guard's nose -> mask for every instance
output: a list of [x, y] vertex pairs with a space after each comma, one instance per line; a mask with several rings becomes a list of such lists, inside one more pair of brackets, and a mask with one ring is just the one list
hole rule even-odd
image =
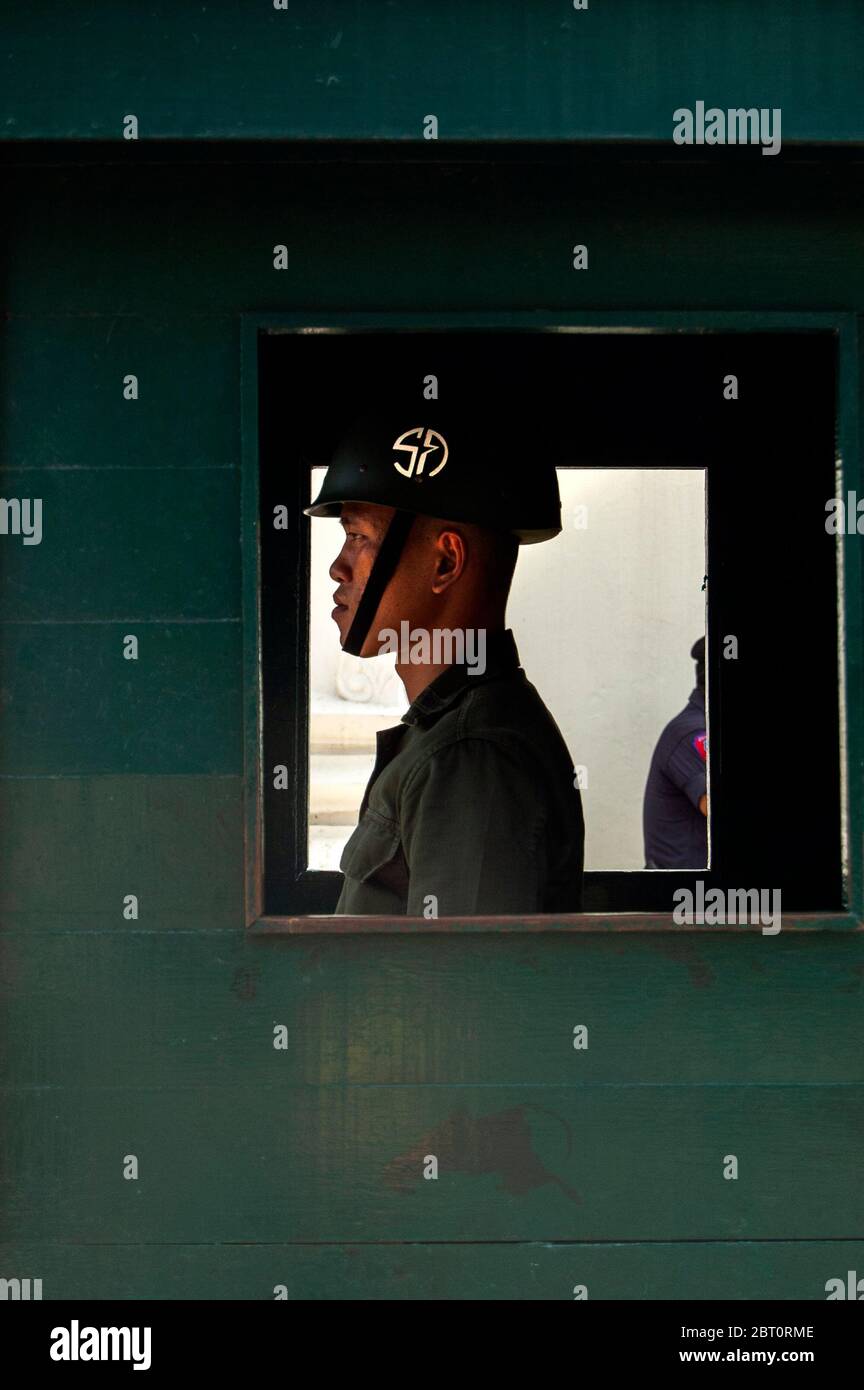
[[351, 572], [349, 567], [345, 558], [345, 548], [343, 547], [331, 565], [328, 572], [331, 579], [335, 582], [340, 583], [349, 579]]

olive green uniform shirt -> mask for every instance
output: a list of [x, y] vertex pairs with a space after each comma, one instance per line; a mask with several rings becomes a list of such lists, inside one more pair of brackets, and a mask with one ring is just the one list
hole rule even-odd
[[582, 908], [584, 825], [580, 792], [575, 788], [573, 763], [558, 727], [522, 668], [511, 630], [487, 634], [485, 672], [473, 675], [465, 665], [451, 666], [420, 693], [396, 727], [378, 733], [376, 762], [362, 802], [358, 823], [339, 860], [345, 878], [335, 913], [353, 915], [465, 916], [579, 912]]

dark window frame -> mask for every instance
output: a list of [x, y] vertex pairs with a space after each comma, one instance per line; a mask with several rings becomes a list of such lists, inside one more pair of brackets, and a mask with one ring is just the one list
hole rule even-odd
[[[680, 931], [668, 910], [610, 910], [597, 903], [586, 874], [586, 912], [572, 916], [439, 919], [334, 917], [317, 907], [324, 889], [335, 903], [336, 874], [304, 871], [297, 848], [306, 834], [308, 697], [306, 653], [308, 618], [303, 600], [308, 567], [308, 519], [299, 515], [293, 543], [295, 595], [289, 640], [285, 642], [286, 667], [280, 684], [283, 726], [291, 730], [281, 761], [297, 771], [289, 790], [279, 793], [296, 831], [293, 856], [287, 866], [294, 901], [288, 911], [273, 911], [266, 894], [264, 728], [262, 633], [268, 619], [261, 589], [259, 346], [261, 335], [488, 331], [507, 332], [708, 334], [713, 333], [830, 333], [836, 339], [836, 492], [853, 491], [862, 464], [858, 455], [857, 336], [853, 314], [767, 314], [705, 311], [680, 313], [440, 313], [248, 314], [242, 320], [243, 563], [246, 922], [259, 933], [562, 931]], [[861, 556], [853, 535], [837, 541], [839, 627], [837, 637], [840, 750], [840, 901], [825, 910], [783, 913], [783, 930], [860, 929], [862, 922], [862, 787], [850, 777], [862, 731], [847, 722], [845, 710], [864, 707], [862, 663], [847, 656], [861, 651]], [[720, 719], [715, 650], [708, 674], [712, 724], [711, 763], [718, 756]], [[674, 886], [690, 886], [700, 876], [710, 887], [713, 870], [676, 873]], [[688, 926], [694, 931], [761, 931], [756, 926]], [[646, 875], [642, 869], [601, 876], [610, 880]], [[298, 515], [303, 483], [298, 476], [296, 499]]]

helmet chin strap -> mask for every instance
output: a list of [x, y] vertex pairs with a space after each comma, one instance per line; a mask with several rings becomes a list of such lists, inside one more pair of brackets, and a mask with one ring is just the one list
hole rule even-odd
[[397, 566], [414, 520], [414, 513], [397, 510], [390, 522], [369, 575], [350, 628], [343, 645], [343, 651], [352, 655], [360, 656], [370, 627], [374, 619], [385, 590]]

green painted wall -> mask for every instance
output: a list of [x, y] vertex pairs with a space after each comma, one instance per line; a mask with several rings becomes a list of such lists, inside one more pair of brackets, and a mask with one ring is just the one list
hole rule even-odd
[[[0, 423], [0, 494], [44, 498], [44, 540], [38, 548], [0, 537], [0, 1101], [0, 1276], [43, 1277], [45, 1297], [271, 1298], [274, 1284], [312, 1298], [569, 1298], [578, 1282], [601, 1298], [823, 1298], [826, 1279], [864, 1267], [861, 1016], [864, 940], [860, 933], [709, 934], [256, 938], [243, 930], [243, 767], [240, 524], [240, 315], [249, 311], [593, 309], [864, 310], [861, 162], [617, 160], [431, 163], [422, 147], [403, 163], [367, 148], [354, 159], [303, 156], [243, 167], [179, 150], [150, 164], [124, 146], [90, 166], [55, 150], [0, 169], [5, 205]], [[458, 18], [387, 6], [385, 30], [359, 29], [361, 6], [304, 6], [239, 22], [237, 5], [213, 5], [195, 26], [166, 5], [145, 7], [134, 57], [115, 7], [59, 7], [49, 42], [29, 10], [7, 44], [6, 136], [113, 136], [116, 113], [151, 102], [153, 135], [399, 135], [433, 103], [400, 80], [393, 54], [413, 73], [426, 53], [437, 100], [453, 94], [455, 134], [657, 138], [667, 109], [704, 83], [724, 50], [698, 50], [694, 28], [669, 49], [683, 6], [537, 7], [521, 22], [503, 5], [472, 9], [472, 39], [500, 64], [457, 89], [442, 60]], [[744, 6], [686, 6], [692, 22], [711, 11], [743, 76], [739, 96], [764, 106], [795, 97], [799, 138], [860, 134], [861, 102], [850, 103], [854, 6], [770, 5]], [[578, 73], [613, 54], [623, 105], [590, 101]], [[56, 80], [38, 94], [23, 85], [38, 56], [53, 56]], [[589, 276], [569, 269], [574, 239], [596, 247]], [[280, 23], [302, 37], [283, 66], [276, 37]], [[121, 637], [134, 631], [142, 646], [137, 664], [121, 660]], [[438, 1183], [417, 1180], [426, 1152], [442, 1162]], [[516, 32], [533, 56], [524, 81], [513, 56]], [[271, 246], [285, 241], [292, 269], [273, 272]], [[122, 401], [122, 377], [139, 374], [140, 400]], [[722, 1180], [723, 1154], [739, 1155], [740, 1180]], [[122, 1180], [123, 1155], [139, 1156], [140, 1180]], [[590, 1050], [572, 1050], [575, 1024], [590, 1026]], [[289, 1051], [273, 1051], [273, 1024], [288, 1025]], [[644, 68], [646, 101], [637, 113], [632, 74]], [[139, 921], [122, 919], [124, 894], [140, 897]], [[852, 793], [860, 798], [864, 759], [855, 753]], [[598, 49], [574, 47], [590, 21]]]
[[141, 138], [420, 140], [424, 116], [437, 115], [442, 139], [668, 140], [674, 110], [703, 98], [709, 106], [782, 108], [784, 135], [794, 141], [862, 140], [864, 111], [861, 100], [864, 11], [857, 0], [594, 0], [578, 13], [569, 0], [387, 0], [287, 0], [286, 9], [274, 11], [272, 0], [213, 0], [205, 5], [159, 0], [126, 6], [95, 0], [36, 0], [3, 19], [0, 127], [6, 139], [120, 139], [124, 115], [138, 116]]

